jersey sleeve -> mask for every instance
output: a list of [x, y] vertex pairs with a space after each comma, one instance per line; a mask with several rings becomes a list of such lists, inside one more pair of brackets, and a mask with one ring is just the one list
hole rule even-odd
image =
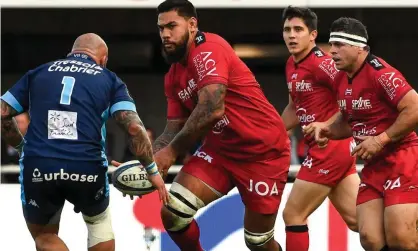
[[179, 119], [186, 118], [190, 115], [186, 108], [184, 107], [182, 103], [175, 95], [174, 86], [171, 79], [170, 74], [165, 75], [165, 93], [167, 101], [167, 118], [168, 120], [173, 119]]
[[122, 110], [132, 111], [136, 112], [136, 107], [134, 102], [129, 93], [128, 89], [126, 85], [120, 78], [115, 75], [114, 75], [112, 79], [112, 94], [110, 102], [110, 113], [112, 116], [114, 112]]
[[29, 108], [29, 90], [30, 72], [28, 72], [11, 88], [2, 96], [1, 95], [1, 99], [12, 107], [19, 113], [21, 113], [28, 110]]
[[375, 76], [376, 87], [383, 96], [386, 101], [394, 107], [396, 108], [399, 102], [412, 88], [400, 72], [393, 68], [386, 68], [382, 71], [378, 71]]
[[213, 42], [206, 42], [199, 45], [192, 51], [191, 62], [189, 60], [189, 65], [191, 65], [191, 72], [193, 77], [196, 81], [198, 90], [206, 85], [211, 84], [221, 84], [228, 85], [229, 76], [230, 62], [229, 51], [220, 44]]
[[314, 73], [318, 82], [324, 85], [330, 89], [336, 94], [337, 90], [336, 81], [334, 81], [335, 77], [338, 72], [338, 70], [336, 69], [334, 61], [329, 57], [325, 57], [320, 60], [317, 69], [316, 67], [316, 72]]

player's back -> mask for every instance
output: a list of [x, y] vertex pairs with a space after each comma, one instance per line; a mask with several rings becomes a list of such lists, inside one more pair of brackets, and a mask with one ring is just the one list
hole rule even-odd
[[43, 65], [27, 73], [21, 81], [27, 81], [29, 100], [28, 108], [31, 120], [25, 140], [24, 156], [31, 156], [88, 161], [107, 160], [104, 153], [105, 133], [106, 135], [105, 123], [111, 111], [114, 107], [122, 105], [133, 106], [133, 103], [123, 102], [123, 94], [118, 97], [118, 93], [126, 93], [126, 85], [113, 73], [97, 64], [85, 54], [73, 54], [67, 58], [54, 61]]

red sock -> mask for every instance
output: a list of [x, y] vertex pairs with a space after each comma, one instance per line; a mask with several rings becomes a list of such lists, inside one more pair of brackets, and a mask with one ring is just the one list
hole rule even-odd
[[171, 238], [177, 245], [180, 249], [182, 251], [203, 251], [203, 248], [202, 248], [199, 240], [200, 236], [200, 230], [198, 225], [196, 221], [194, 219], [187, 228], [177, 231], [167, 231], [167, 232]]
[[307, 225], [300, 225], [296, 226], [286, 226], [286, 251], [308, 251], [309, 249], [309, 236], [308, 229]]

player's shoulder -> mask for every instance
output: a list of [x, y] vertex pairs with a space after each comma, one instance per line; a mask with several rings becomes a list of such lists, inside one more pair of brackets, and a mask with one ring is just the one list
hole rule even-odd
[[221, 47], [228, 50], [233, 48], [230, 45], [224, 38], [217, 34], [213, 33], [198, 31], [195, 37], [194, 42], [194, 48], [204, 47], [207, 48], [219, 48]]
[[390, 68], [391, 66], [381, 58], [378, 57], [370, 53], [369, 53], [366, 58], [365, 61], [366, 66], [373, 72], [377, 72], [385, 70], [386, 68]]
[[312, 64], [312, 66], [319, 66], [322, 64], [328, 64], [333, 65], [333, 61], [330, 55], [325, 52], [318, 47], [314, 47], [312, 50], [308, 59], [308, 63]]
[[370, 53], [369, 54], [366, 59], [365, 63], [368, 67], [370, 75], [376, 78], [377, 79], [381, 78], [382, 75], [391, 74], [401, 75], [401, 73], [394, 67], [388, 63], [383, 59]]

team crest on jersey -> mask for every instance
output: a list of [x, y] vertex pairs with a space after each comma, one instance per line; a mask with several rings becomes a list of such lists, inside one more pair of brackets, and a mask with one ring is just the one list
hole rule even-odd
[[205, 42], [206, 42], [206, 38], [204, 33], [200, 31], [198, 31], [195, 38], [195, 42], [196, 46], [197, 46]]
[[368, 62], [374, 69], [379, 70], [385, 68], [385, 67], [381, 61], [380, 63], [380, 60], [375, 56], [370, 54], [367, 59]]
[[321, 57], [325, 56], [325, 53], [320, 50], [320, 49], [316, 47], [315, 49], [314, 47], [314, 51], [313, 51], [316, 56], [320, 58]]
[[298, 73], [293, 73], [291, 77], [291, 80], [296, 80], [298, 76]]

